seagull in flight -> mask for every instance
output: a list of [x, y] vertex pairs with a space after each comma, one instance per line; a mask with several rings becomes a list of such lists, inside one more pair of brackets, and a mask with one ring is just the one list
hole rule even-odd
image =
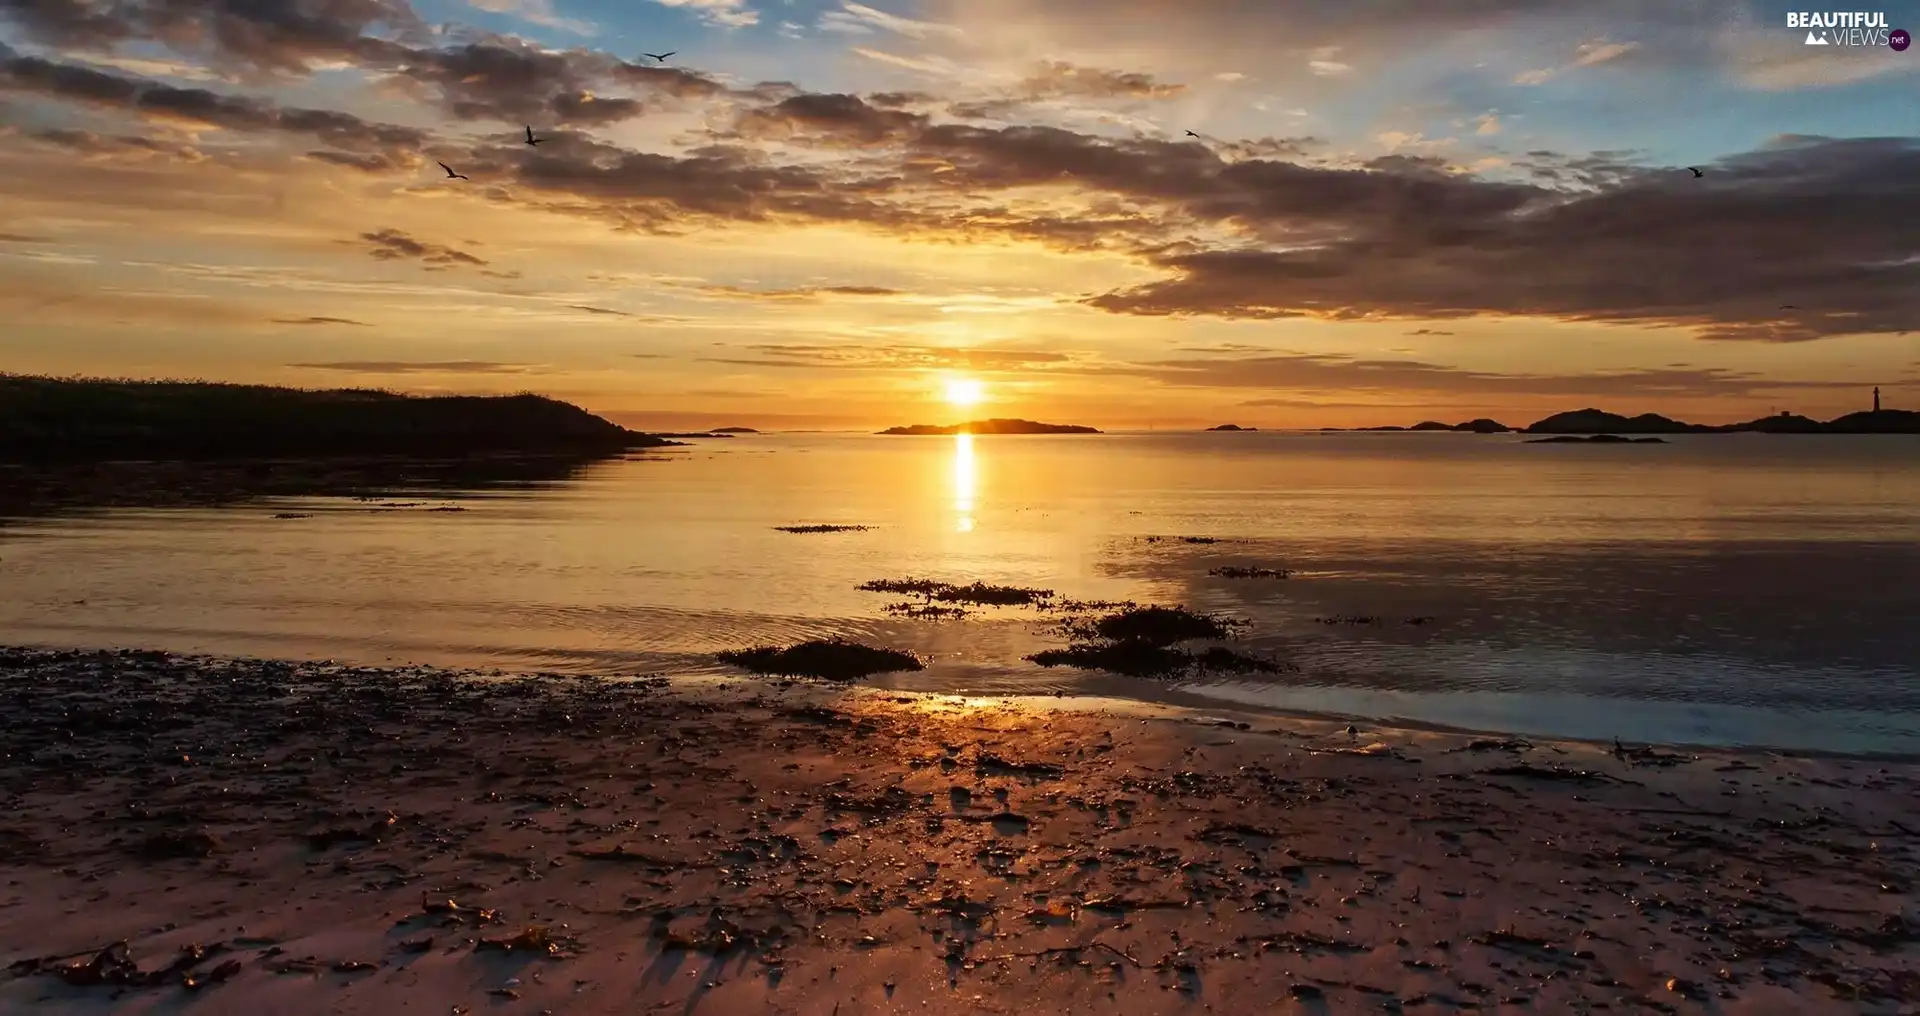
[[536, 138], [530, 125], [525, 127], [526, 135], [526, 139], [525, 144], [532, 146], [536, 146], [541, 143], [542, 139]]
[[674, 56], [677, 51], [671, 51], [661, 54], [644, 53], [641, 55], [654, 59], [658, 62], [664, 64], [668, 57]]
[[456, 172], [450, 167], [443, 162], [437, 164], [446, 171], [448, 178], [454, 179], [469, 180], [470, 178]]
[[1703, 170], [1695, 167], [1687, 167], [1696, 179], [1704, 176]]
[[1188, 130], [1184, 133], [1188, 136], [1193, 137], [1197, 139], [1201, 137], [1200, 135], [1195, 132], [1191, 130]]

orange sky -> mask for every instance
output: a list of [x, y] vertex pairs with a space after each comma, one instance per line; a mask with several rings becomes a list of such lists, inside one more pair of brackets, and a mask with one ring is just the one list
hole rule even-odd
[[[1117, 427], [1160, 425], [1349, 426], [1491, 416], [1516, 424], [1584, 405], [1719, 423], [1784, 409], [1825, 417], [1864, 407], [1877, 383], [1891, 406], [1920, 404], [1920, 139], [1885, 134], [1911, 118], [1918, 56], [1874, 49], [1808, 52], [1771, 6], [1598, 3], [1560, 14], [1449, 0], [1361, 7], [1194, 0], [1174, 24], [1149, 0], [856, 3], [354, 0], [312, 18], [263, 23], [239, 4], [183, 25], [158, 1], [31, 0], [1, 11], [0, 368], [15, 372], [222, 379], [295, 385], [554, 394], [638, 426], [860, 427], [1007, 415]], [[980, 381], [986, 401], [965, 411], [941, 397], [954, 378]], [[665, 66], [638, 53], [677, 48]]]

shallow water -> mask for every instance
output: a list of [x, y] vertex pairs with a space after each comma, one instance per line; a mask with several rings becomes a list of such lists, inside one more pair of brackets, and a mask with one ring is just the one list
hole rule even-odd
[[[836, 634], [912, 649], [933, 660], [927, 671], [883, 678], [892, 687], [975, 693], [1088, 692], [1341, 713], [1536, 734], [1851, 751], [1920, 751], [1920, 439], [1897, 437], [1722, 435], [1672, 438], [1666, 446], [1524, 445], [1513, 435], [1268, 433], [919, 438], [848, 435], [758, 435], [590, 465], [564, 483], [424, 497], [466, 512], [380, 507], [346, 498], [298, 498], [203, 510], [118, 510], [10, 522], [0, 529], [0, 642], [148, 647], [200, 652], [601, 672], [716, 671], [715, 650]], [[856, 590], [863, 580], [910, 575], [1043, 586], [1073, 597], [1180, 603], [1248, 618], [1250, 647], [1294, 660], [1302, 671], [1272, 678], [1164, 684], [1038, 668], [1020, 657], [1059, 641], [1030, 610], [992, 610], [959, 621], [904, 621], [881, 612], [895, 598]], [[1288, 580], [1228, 580], [1206, 574], [1222, 564], [1294, 568]], [[870, 524], [869, 532], [793, 535], [773, 526], [815, 522]], [[1375, 614], [1380, 624], [1328, 626], [1316, 617]], [[1215, 545], [1145, 537], [1220, 537]]]

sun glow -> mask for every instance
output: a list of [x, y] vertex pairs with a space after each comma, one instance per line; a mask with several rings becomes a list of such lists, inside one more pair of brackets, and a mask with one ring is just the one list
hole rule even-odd
[[978, 404], [985, 398], [984, 384], [976, 379], [950, 379], [945, 386], [945, 399], [949, 404], [959, 407], [970, 407]]

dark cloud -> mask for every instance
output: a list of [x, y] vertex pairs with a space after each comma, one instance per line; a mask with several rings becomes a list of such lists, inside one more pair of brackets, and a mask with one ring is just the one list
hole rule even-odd
[[404, 0], [0, 0], [0, 13], [32, 39], [69, 49], [108, 52], [132, 41], [153, 41], [242, 76], [310, 74], [318, 65], [342, 62], [385, 77], [390, 84], [411, 90], [463, 119], [552, 124], [605, 124], [641, 115], [647, 107], [643, 99], [607, 94], [614, 87], [637, 89], [649, 96], [684, 99], [713, 97], [729, 90], [696, 72], [676, 68], [636, 66], [607, 54], [579, 49], [551, 52], [510, 36], [456, 30], [452, 45], [431, 46], [436, 36]]
[[499, 168], [528, 190], [530, 202], [560, 211], [594, 216], [625, 228], [667, 232], [688, 226], [688, 219], [703, 217], [741, 222], [764, 222], [782, 219], [881, 224], [898, 220], [904, 213], [870, 195], [888, 191], [886, 184], [873, 185], [835, 167], [772, 165], [752, 150], [718, 147], [681, 157], [639, 152], [595, 142], [581, 142], [568, 150], [519, 155], [510, 163], [496, 159]]
[[402, 161], [390, 155], [379, 153], [361, 153], [339, 152], [327, 150], [316, 150], [305, 153], [307, 158], [332, 165], [344, 166], [368, 172], [389, 172], [403, 167]]
[[[1214, 208], [1243, 205], [1242, 219], [1270, 236], [1289, 226], [1316, 241], [1285, 250], [1257, 248], [1169, 251], [1150, 260], [1175, 274], [1166, 280], [1094, 297], [1088, 303], [1117, 313], [1265, 318], [1304, 316], [1341, 319], [1503, 315], [1686, 327], [1712, 338], [1796, 341], [1838, 334], [1907, 331], [1920, 326], [1920, 138], [1802, 141], [1724, 160], [1704, 181], [1673, 173], [1585, 193], [1492, 183], [1465, 176], [1319, 170], [1268, 163], [1235, 165], [1218, 176], [1243, 190], [1211, 202]], [[1782, 302], [1807, 309], [1784, 313]]]
[[49, 128], [31, 132], [27, 136], [33, 141], [91, 155], [161, 155], [185, 161], [199, 161], [206, 156], [191, 146], [138, 135], [110, 135], [72, 128]]
[[1346, 394], [1423, 392], [1461, 396], [1573, 396], [1598, 398], [1716, 396], [1737, 396], [1776, 391], [1854, 388], [1859, 383], [1783, 381], [1752, 373], [1714, 369], [1664, 369], [1570, 375], [1508, 374], [1478, 371], [1409, 360], [1380, 360], [1317, 354], [1285, 354], [1245, 357], [1171, 359], [1093, 370], [1104, 373], [1141, 375], [1172, 387], [1273, 389], [1304, 391], [1336, 391]]
[[281, 107], [257, 98], [225, 95], [200, 88], [181, 88], [83, 67], [12, 53], [0, 46], [0, 89], [68, 100], [149, 117], [249, 132], [280, 132], [310, 136], [331, 145], [344, 148], [413, 147], [425, 144], [429, 135], [420, 129], [368, 122], [349, 114], [332, 111]]
[[119, 5], [78, 0], [0, 0], [0, 14], [17, 25], [30, 38], [62, 47], [103, 48], [132, 37], [138, 32], [139, 26], [122, 15]]
[[627, 312], [616, 310], [585, 305], [568, 305], [568, 309], [575, 310], [596, 315], [614, 316], [626, 318], [631, 318], [636, 316]]
[[593, 126], [640, 117], [649, 108], [643, 99], [605, 94], [611, 85], [639, 88], [649, 95], [681, 99], [709, 98], [727, 91], [722, 85], [693, 72], [670, 68], [638, 67], [600, 53], [578, 49], [552, 52], [511, 37], [490, 36], [456, 46], [408, 51], [391, 69], [391, 81], [431, 100], [461, 119], [564, 125]]
[[404, 41], [425, 42], [430, 31], [404, 0], [0, 0], [0, 12], [30, 39], [69, 49], [109, 51], [125, 41], [148, 39], [161, 42], [178, 52], [204, 58], [216, 66], [255, 73], [305, 74], [322, 61], [344, 61], [365, 66], [388, 63], [405, 50]]
[[1411, 336], [1452, 336], [1457, 334], [1451, 331], [1438, 330], [1429, 328], [1421, 328], [1405, 333]]
[[370, 327], [366, 323], [350, 319], [327, 316], [309, 316], [301, 318], [291, 318], [273, 319], [274, 324], [307, 326], [316, 325], [340, 325]]
[[[361, 234], [361, 239], [371, 244], [369, 254], [379, 260], [415, 260], [431, 267], [448, 267], [460, 265], [486, 266], [487, 261], [471, 254], [446, 245], [420, 241], [399, 230], [390, 228]], [[508, 273], [505, 277], [515, 277], [514, 273]]]
[[0, 242], [26, 244], [44, 244], [53, 242], [52, 238], [48, 237], [6, 232], [0, 232]]
[[806, 134], [866, 145], [902, 140], [925, 128], [929, 121], [928, 116], [874, 106], [857, 96], [846, 94], [804, 94], [786, 98], [771, 106], [746, 111], [739, 118], [735, 130], [746, 136], [789, 136]]
[[[1089, 298], [1090, 305], [1116, 313], [1264, 318], [1304, 316], [1341, 320], [1505, 315], [1684, 327], [1709, 337], [1781, 341], [1920, 328], [1919, 142], [1912, 139], [1800, 139], [1723, 161], [1701, 182], [1682, 172], [1646, 173], [1574, 188], [1485, 179], [1416, 160], [1394, 160], [1366, 168], [1312, 166], [1269, 158], [1230, 161], [1203, 145], [1142, 138], [1105, 139], [1052, 127], [934, 124], [905, 137], [885, 168], [772, 166], [731, 149], [688, 160], [601, 149], [520, 164], [520, 181], [535, 188], [665, 221], [678, 209], [749, 221], [784, 216], [859, 222], [944, 235], [1022, 237], [1065, 247], [1132, 245], [1167, 279]], [[1063, 181], [1082, 191], [1078, 214], [1023, 206], [995, 196]], [[1196, 242], [1202, 231], [1239, 233], [1236, 246]], [[1808, 309], [1783, 317], [1782, 302]]]
[[939, 103], [939, 97], [925, 92], [895, 91], [868, 94], [865, 98], [870, 105], [890, 109], [899, 109], [918, 106], [930, 106]]
[[[1637, 152], [1527, 153], [1513, 179], [1474, 177], [1433, 158], [1395, 154], [1358, 168], [1300, 163], [1311, 138], [1222, 143], [1099, 137], [1053, 127], [938, 123], [908, 108], [919, 96], [816, 95], [779, 82], [735, 91], [687, 71], [637, 66], [587, 50], [549, 52], [512, 39], [467, 35], [434, 49], [400, 0], [0, 0], [0, 13], [35, 38], [108, 48], [128, 38], [159, 39], [185, 53], [214, 50], [251, 68], [295, 72], [320, 60], [350, 60], [468, 118], [590, 125], [635, 114], [657, 98], [749, 98], [748, 133], [775, 130], [796, 144], [861, 149], [856, 158], [805, 157], [784, 163], [748, 146], [719, 144], [679, 155], [638, 152], [563, 129], [535, 151], [500, 137], [458, 150], [423, 131], [197, 88], [181, 88], [0, 50], [0, 89], [241, 132], [297, 134], [323, 144], [310, 158], [371, 171], [410, 165], [416, 151], [438, 146], [488, 200], [602, 220], [623, 229], [675, 232], [719, 221], [857, 224], [939, 239], [1030, 239], [1060, 248], [1125, 250], [1165, 276], [1146, 285], [1088, 297], [1090, 306], [1127, 315], [1441, 320], [1486, 314], [1679, 327], [1713, 338], [1783, 341], [1920, 328], [1920, 141], [1910, 138], [1846, 139], [1790, 137], [1716, 164], [1705, 178], [1646, 164]], [[1387, 10], [1429, 28], [1544, 11], [1526, 0], [1381, 4], [1286, 12], [1301, 38], [1377, 24]], [[1166, 88], [1150, 78], [1051, 64], [1041, 76], [1054, 88], [1137, 96]], [[1707, 3], [1604, 0], [1608, 12], [1651, 25], [1689, 25], [1712, 14]], [[376, 239], [377, 257], [416, 258], [434, 267], [485, 262], [445, 246], [425, 255]], [[1248, 2], [1197, 2], [1178, 22], [1232, 12], [1273, 28], [1273, 14]], [[1066, 0], [1059, 9], [988, 0], [985, 6], [1043, 19], [1073, 11], [1099, 18], [1092, 0]], [[607, 83], [645, 91], [646, 99], [602, 95]]]
[[517, 374], [530, 372], [536, 365], [483, 361], [461, 360], [434, 362], [396, 361], [354, 361], [298, 363], [288, 365], [295, 368], [370, 374], [396, 375], [430, 373], [483, 374]]
[[1211, 140], [1213, 151], [1234, 160], [1259, 159], [1299, 159], [1324, 146], [1326, 140], [1312, 136], [1282, 138], [1268, 137], [1253, 139]]

